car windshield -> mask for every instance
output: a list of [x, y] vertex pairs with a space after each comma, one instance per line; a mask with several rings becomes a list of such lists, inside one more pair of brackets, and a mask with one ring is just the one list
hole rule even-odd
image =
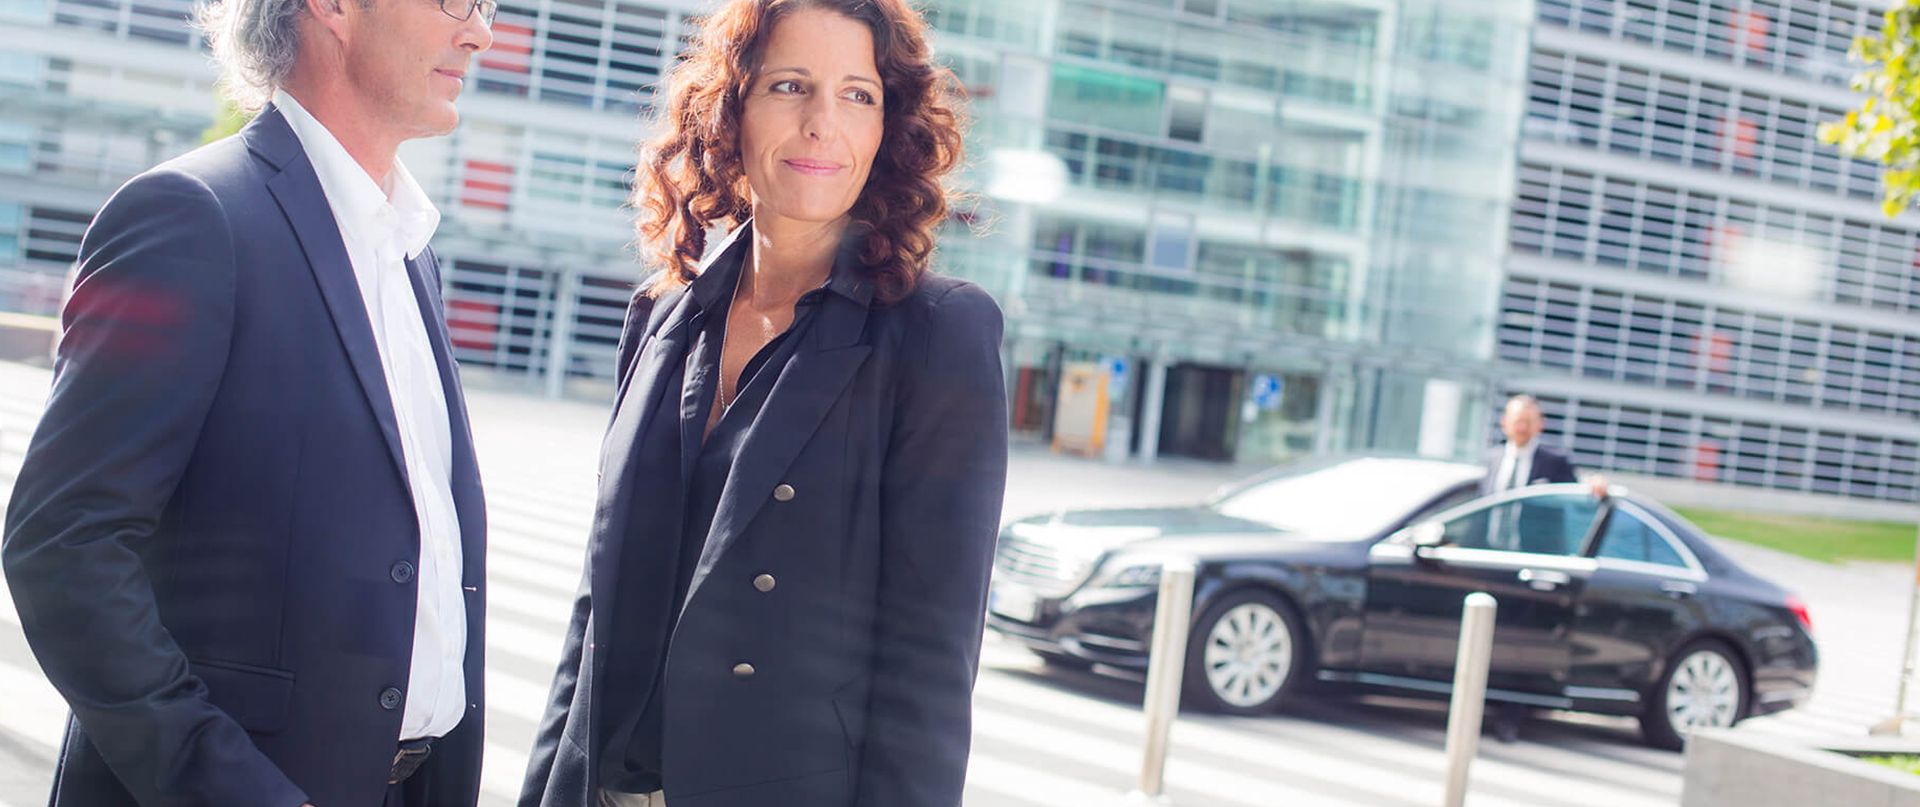
[[1274, 526], [1278, 529], [1330, 539], [1355, 539], [1374, 535], [1446, 489], [1476, 475], [1472, 468], [1424, 460], [1366, 458], [1350, 460], [1256, 483], [1225, 496], [1211, 506], [1222, 514]]

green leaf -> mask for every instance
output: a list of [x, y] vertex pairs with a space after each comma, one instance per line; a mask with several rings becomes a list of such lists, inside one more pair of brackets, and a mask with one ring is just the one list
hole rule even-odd
[[1899, 0], [1881, 16], [1881, 30], [1855, 38], [1848, 56], [1864, 65], [1848, 84], [1864, 96], [1858, 108], [1849, 111], [1839, 120], [1822, 121], [1817, 129], [1817, 140], [1850, 157], [1876, 161], [1882, 165], [1882, 209], [1890, 218], [1912, 205], [1920, 196], [1920, 0]]

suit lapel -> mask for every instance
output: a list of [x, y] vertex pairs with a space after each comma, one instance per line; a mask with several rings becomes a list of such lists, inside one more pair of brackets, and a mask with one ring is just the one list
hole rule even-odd
[[426, 327], [447, 404], [452, 452], [451, 485], [461, 529], [464, 561], [463, 580], [477, 586], [483, 575], [485, 524], [484, 500], [464, 397], [452, 351], [437, 280], [440, 276], [437, 260], [429, 248], [414, 260], [405, 261], [423, 323]]
[[869, 307], [831, 292], [823, 297], [822, 310], [780, 375], [745, 438], [719, 500], [711, 528], [686, 596], [688, 602], [730, 545], [754, 519], [797, 456], [816, 431], [871, 352], [871, 345], [858, 342]]
[[379, 425], [395, 468], [405, 484], [409, 483], [390, 393], [386, 384], [370, 320], [338, 227], [313, 167], [301, 148], [294, 132], [271, 105], [248, 127], [245, 136], [251, 148], [281, 170], [266, 184], [293, 229], [365, 397]]

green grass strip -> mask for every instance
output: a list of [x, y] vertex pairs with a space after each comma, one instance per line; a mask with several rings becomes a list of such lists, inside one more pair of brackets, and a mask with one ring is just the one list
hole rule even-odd
[[1689, 508], [1674, 509], [1711, 535], [1769, 548], [1828, 563], [1855, 561], [1912, 563], [1914, 558], [1917, 525], [1909, 523], [1865, 521], [1799, 516], [1760, 514]]

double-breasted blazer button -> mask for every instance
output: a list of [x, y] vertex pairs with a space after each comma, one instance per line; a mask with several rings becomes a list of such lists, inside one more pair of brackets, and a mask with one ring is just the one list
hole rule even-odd
[[774, 490], [773, 495], [776, 501], [783, 502], [787, 502], [793, 500], [796, 494], [795, 489], [790, 484], [781, 483]]
[[759, 591], [763, 593], [770, 592], [775, 588], [777, 581], [771, 574], [761, 574], [754, 578], [753, 583], [754, 587]]
[[379, 703], [382, 708], [389, 711], [397, 709], [404, 704], [403, 693], [398, 688], [390, 687], [381, 691], [379, 695]]
[[743, 679], [750, 678], [755, 674], [755, 668], [751, 664], [742, 662], [735, 665], [732, 670], [734, 677]]
[[390, 578], [395, 582], [401, 584], [409, 584], [415, 577], [416, 571], [414, 566], [411, 562], [403, 560], [394, 563], [390, 569]]

